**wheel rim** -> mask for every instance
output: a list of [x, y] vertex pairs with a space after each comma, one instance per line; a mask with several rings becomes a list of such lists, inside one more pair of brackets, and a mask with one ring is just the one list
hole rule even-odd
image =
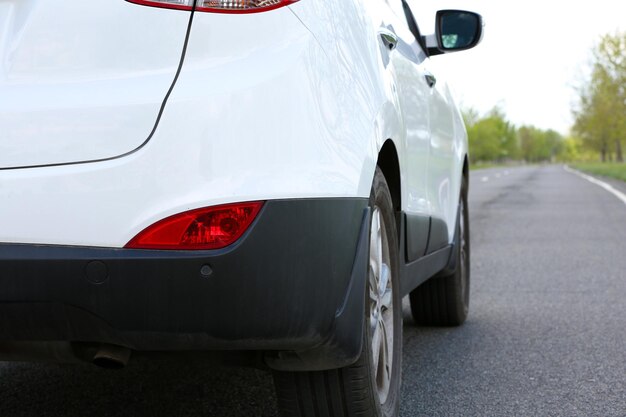
[[393, 315], [392, 278], [390, 266], [390, 259], [387, 234], [385, 226], [381, 219], [380, 209], [376, 206], [373, 211], [370, 235], [369, 272], [370, 327], [371, 331], [373, 366], [380, 403], [384, 404], [389, 393], [393, 359]]

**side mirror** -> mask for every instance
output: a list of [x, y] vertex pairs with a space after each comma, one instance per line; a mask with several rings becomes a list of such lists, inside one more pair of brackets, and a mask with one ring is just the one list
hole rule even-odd
[[483, 33], [483, 22], [482, 17], [478, 14], [473, 12], [458, 10], [439, 10], [436, 16], [436, 34], [426, 37], [429, 56], [469, 49], [474, 47], [481, 41]]

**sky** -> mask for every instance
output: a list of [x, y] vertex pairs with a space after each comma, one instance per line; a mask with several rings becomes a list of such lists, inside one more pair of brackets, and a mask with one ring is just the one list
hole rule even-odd
[[573, 123], [572, 107], [576, 102], [576, 86], [581, 85], [589, 73], [591, 66], [591, 49], [603, 34], [626, 29], [626, 0], [567, 1], [557, 0], [536, 1], [482, 0], [447, 1], [443, 0], [411, 0], [418, 10], [414, 12], [423, 34], [432, 33], [434, 26], [434, 16], [437, 9], [455, 8], [480, 12], [485, 21], [485, 31], [482, 43], [474, 49], [432, 58], [431, 63], [437, 72], [447, 78], [457, 99], [463, 108], [473, 107], [482, 115], [498, 104], [504, 110], [508, 118], [516, 125], [530, 124], [543, 129], [554, 129], [565, 135]]

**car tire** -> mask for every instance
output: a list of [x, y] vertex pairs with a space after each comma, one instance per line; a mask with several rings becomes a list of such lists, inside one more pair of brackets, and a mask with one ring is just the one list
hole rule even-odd
[[285, 417], [393, 417], [398, 415], [400, 390], [402, 343], [402, 307], [400, 294], [398, 242], [393, 206], [388, 187], [381, 170], [377, 167], [370, 196], [371, 219], [370, 224], [370, 251], [366, 295], [362, 351], [356, 363], [343, 368], [325, 371], [297, 372], [274, 371], [274, 380], [279, 408]]
[[454, 250], [453, 254], [456, 258], [454, 263], [455, 269], [451, 272], [447, 271], [436, 276], [425, 282], [410, 293], [410, 303], [412, 315], [416, 324], [427, 326], [457, 326], [463, 324], [467, 318], [469, 307], [470, 279], [470, 234], [467, 204], [467, 180], [463, 177], [459, 205], [459, 212], [457, 219]]

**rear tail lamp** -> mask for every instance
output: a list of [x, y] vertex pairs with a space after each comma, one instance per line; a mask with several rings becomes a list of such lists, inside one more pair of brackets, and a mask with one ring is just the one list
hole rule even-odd
[[262, 206], [263, 202], [247, 202], [241, 203], [224, 205], [198, 209], [174, 215], [164, 219], [146, 228], [130, 241], [125, 247], [135, 249], [180, 250], [207, 250], [223, 248], [233, 243], [241, 237], [256, 217]]
[[183, 10], [193, 10], [195, 4], [195, 10], [201, 12], [224, 13], [253, 13], [266, 11], [278, 8], [292, 4], [300, 0], [126, 0], [132, 3], [143, 5], [150, 6]]

